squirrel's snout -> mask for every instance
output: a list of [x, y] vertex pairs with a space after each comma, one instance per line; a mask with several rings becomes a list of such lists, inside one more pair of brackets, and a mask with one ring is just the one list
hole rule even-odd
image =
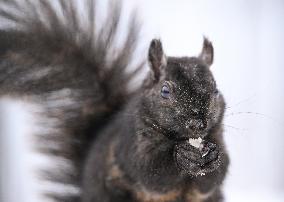
[[185, 123], [187, 124], [185, 125], [186, 129], [194, 131], [202, 131], [206, 129], [207, 128], [207, 124], [206, 121], [204, 121], [200, 119], [191, 119]]

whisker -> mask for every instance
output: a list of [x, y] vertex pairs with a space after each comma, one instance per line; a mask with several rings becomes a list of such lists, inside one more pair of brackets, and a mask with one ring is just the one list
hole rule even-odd
[[253, 95], [242, 100], [238, 102], [237, 103], [227, 107], [224, 108], [226, 109], [230, 109], [244, 103], [249, 101], [250, 100], [254, 97], [256, 97], [257, 94], [256, 93], [254, 94]]
[[227, 114], [225, 114], [225, 117], [236, 115], [246, 114], [250, 114], [263, 116], [267, 118], [272, 118], [264, 114], [256, 112], [246, 111], [244, 112], [234, 112]]
[[244, 132], [245, 131], [250, 131], [246, 128], [240, 128], [230, 125], [226, 124], [222, 124], [223, 126], [231, 129], [235, 129], [235, 130]]
[[268, 115], [262, 113], [256, 112], [246, 111], [244, 112], [234, 112], [227, 114], [224, 115], [224, 117], [228, 117], [236, 115], [257, 115], [259, 117], [269, 119], [267, 120], [273, 121], [273, 123], [281, 127], [282, 129], [283, 125], [283, 122], [280, 121]]
[[240, 115], [247, 114], [256, 115], [266, 118], [270, 119], [274, 121], [276, 121], [275, 119], [265, 114], [257, 112], [247, 111], [243, 111], [245, 112], [234, 112], [227, 114], [224, 115], [224, 117], [227, 117], [236, 115]]

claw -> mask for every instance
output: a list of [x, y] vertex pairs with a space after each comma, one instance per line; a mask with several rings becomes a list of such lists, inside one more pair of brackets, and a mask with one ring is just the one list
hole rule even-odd
[[206, 157], [209, 153], [210, 152], [210, 148], [209, 147], [205, 147], [202, 152], [203, 152], [201, 156], [202, 156], [202, 158]]

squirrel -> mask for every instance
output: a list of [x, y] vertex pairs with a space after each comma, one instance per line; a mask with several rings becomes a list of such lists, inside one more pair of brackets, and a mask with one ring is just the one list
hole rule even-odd
[[[51, 198], [57, 201], [80, 202], [198, 202], [223, 201], [222, 186], [229, 163], [229, 159], [223, 140], [222, 122], [225, 109], [224, 98], [217, 88], [216, 83], [210, 70], [214, 57], [213, 44], [205, 37], [202, 50], [198, 57], [174, 57], [166, 56], [161, 41], [155, 38], [151, 41], [148, 51], [149, 72], [141, 85], [133, 89], [128, 86], [144, 67], [144, 61], [133, 63], [139, 36], [139, 27], [135, 17], [130, 21], [125, 40], [121, 46], [114, 47], [120, 20], [121, 4], [116, 2], [109, 7], [104, 27], [99, 28], [96, 24], [95, 0], [84, 0], [86, 17], [82, 20], [75, 1], [63, 0], [52, 1], [42, 0], [37, 2], [9, 0], [0, 2], [0, 20], [13, 24], [0, 30], [0, 96], [9, 95], [26, 99], [44, 106], [46, 110], [39, 115], [50, 118], [57, 122], [54, 129], [39, 136], [40, 143], [36, 147], [42, 152], [63, 159], [71, 168], [45, 171], [47, 178], [54, 182], [75, 187], [78, 192], [70, 193], [45, 193]], [[43, 127], [49, 127], [43, 122]], [[128, 71], [129, 66], [134, 70]]]

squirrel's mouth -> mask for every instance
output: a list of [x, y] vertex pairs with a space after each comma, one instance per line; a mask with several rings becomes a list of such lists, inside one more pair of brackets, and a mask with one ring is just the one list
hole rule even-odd
[[[190, 174], [195, 175], [193, 176], [203, 175], [207, 173], [211, 172], [217, 168], [220, 164], [220, 158], [218, 146], [214, 143], [206, 141], [203, 137], [199, 135], [195, 138], [188, 135], [181, 135], [174, 131], [172, 131], [163, 127], [158, 124], [149, 124], [153, 130], [160, 134], [164, 136], [171, 141], [173, 141], [175, 146], [175, 157], [180, 151], [184, 155], [189, 154], [185, 159], [180, 159], [176, 157], [175, 158], [180, 168], [183, 169]], [[189, 171], [188, 165], [192, 165], [196, 169], [196, 172]], [[195, 153], [195, 156], [190, 154]], [[188, 161], [188, 164], [185, 163]]]

